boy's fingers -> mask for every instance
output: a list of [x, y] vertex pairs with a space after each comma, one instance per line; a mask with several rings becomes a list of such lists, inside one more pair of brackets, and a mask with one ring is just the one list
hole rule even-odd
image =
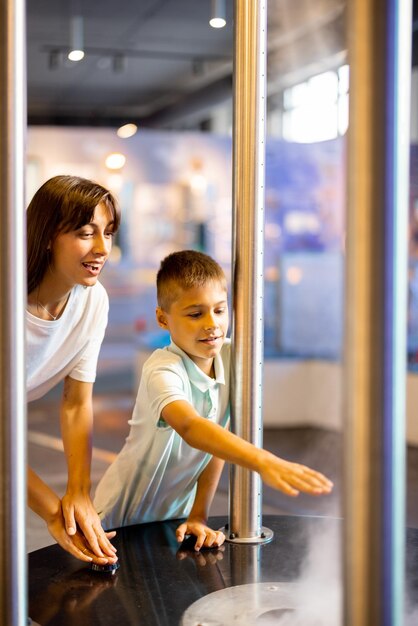
[[[290, 485], [287, 481], [282, 479], [278, 479], [277, 482], [277, 488], [279, 489], [286, 494], [294, 497], [298, 495], [299, 495], [299, 491]], [[296, 481], [291, 481], [294, 482]]]
[[221, 531], [217, 531], [216, 534], [216, 540], [215, 542], [218, 547], [222, 545], [225, 541], [226, 537], [225, 536]]
[[329, 488], [317, 482], [317, 481], [313, 482], [298, 478], [292, 478], [291, 483], [301, 491], [314, 495], [318, 495], [330, 492], [329, 491]]
[[206, 533], [202, 531], [197, 536], [197, 537], [194, 550], [199, 551], [207, 539], [207, 537]]
[[178, 542], [182, 542], [184, 539], [186, 528], [186, 524], [182, 524], [177, 528], [176, 533], [176, 537]]

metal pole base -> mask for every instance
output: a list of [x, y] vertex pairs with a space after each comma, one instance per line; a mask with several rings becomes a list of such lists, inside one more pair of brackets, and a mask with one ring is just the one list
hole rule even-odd
[[226, 541], [233, 543], [250, 544], [261, 544], [271, 542], [274, 536], [273, 531], [265, 527], [261, 527], [260, 531], [260, 535], [252, 537], [241, 537], [236, 533], [230, 532], [227, 526], [222, 527], [218, 530], [223, 533], [226, 537]]

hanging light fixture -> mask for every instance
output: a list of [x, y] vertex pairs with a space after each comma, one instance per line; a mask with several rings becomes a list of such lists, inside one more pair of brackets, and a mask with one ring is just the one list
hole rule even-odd
[[212, 7], [211, 18], [209, 22], [210, 26], [214, 28], [223, 28], [226, 24], [226, 15], [225, 0], [212, 0]]
[[75, 62], [83, 59], [85, 54], [84, 51], [84, 42], [83, 29], [84, 31], [83, 17], [79, 15], [71, 17], [70, 28], [70, 51], [68, 55], [68, 59]]

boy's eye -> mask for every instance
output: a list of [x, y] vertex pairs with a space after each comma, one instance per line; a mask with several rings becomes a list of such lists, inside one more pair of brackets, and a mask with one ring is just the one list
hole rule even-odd
[[225, 308], [222, 308], [218, 309], [214, 312], [219, 315], [224, 314], [226, 309]]
[[189, 317], [193, 318], [197, 318], [201, 316], [200, 312], [193, 312], [195, 313], [191, 313], [190, 312]]
[[111, 238], [116, 234], [112, 231], [108, 231], [106, 232], [105, 233], [105, 237], [110, 238]]
[[79, 234], [79, 236], [84, 237], [89, 237], [93, 235], [93, 232], [85, 231], [80, 231]]

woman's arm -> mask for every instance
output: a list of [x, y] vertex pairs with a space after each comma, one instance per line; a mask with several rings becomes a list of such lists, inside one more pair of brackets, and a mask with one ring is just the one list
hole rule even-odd
[[222, 532], [213, 530], [207, 526], [210, 506], [214, 497], [224, 464], [224, 461], [216, 457], [212, 458], [199, 477], [194, 502], [187, 520], [176, 529], [176, 537], [179, 542], [183, 541], [186, 535], [196, 535], [195, 551], [199, 551], [201, 547], [219, 547], [225, 541], [225, 537]]
[[85, 537], [94, 555], [113, 561], [117, 560], [115, 556], [115, 549], [108, 539], [116, 533], [106, 534], [103, 529], [90, 497], [90, 478], [92, 443], [93, 417], [92, 394], [93, 384], [79, 381], [67, 376], [64, 381], [64, 387], [61, 408], [61, 424], [62, 436], [68, 469], [68, 478], [66, 494], [62, 499], [62, 508], [64, 516], [66, 529], [69, 535], [75, 535], [78, 527]]
[[301, 491], [314, 495], [328, 494], [332, 488], [332, 483], [323, 475], [303, 465], [284, 460], [263, 449], [257, 447], [216, 424], [200, 416], [189, 402], [179, 400], [168, 404], [162, 411], [162, 416], [167, 423], [171, 425], [190, 446], [207, 452], [215, 456], [253, 471], [257, 471], [265, 483], [274, 488], [278, 489], [291, 496], [296, 496]]
[[28, 506], [43, 519], [46, 523], [51, 536], [55, 539], [60, 546], [78, 559], [89, 562], [93, 560], [87, 553], [87, 547], [84, 537], [79, 533], [69, 536], [66, 530], [61, 505], [61, 500], [41, 479], [31, 468], [28, 468], [27, 478], [28, 494]]

